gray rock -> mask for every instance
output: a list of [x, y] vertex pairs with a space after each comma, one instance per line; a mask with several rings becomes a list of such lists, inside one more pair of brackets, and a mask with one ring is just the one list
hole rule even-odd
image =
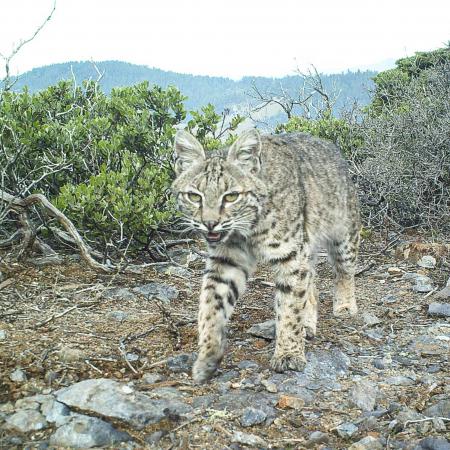
[[41, 430], [48, 426], [44, 416], [39, 412], [35, 410], [30, 410], [21, 410], [6, 419], [6, 426], [26, 433], [27, 432]]
[[106, 289], [102, 294], [103, 297], [108, 299], [119, 300], [123, 300], [123, 301], [136, 299], [136, 295], [128, 289], [126, 288], [122, 288], [116, 287], [118, 288], [114, 288]]
[[364, 312], [362, 316], [364, 323], [368, 326], [373, 326], [382, 323], [382, 322], [378, 317], [373, 314], [372, 314], [369, 312]]
[[6, 340], [7, 336], [7, 334], [5, 330], [0, 330], [0, 340]]
[[341, 437], [345, 439], [351, 438], [358, 430], [358, 428], [355, 424], [348, 422], [338, 425], [335, 429], [337, 434]]
[[163, 273], [163, 274], [176, 276], [182, 278], [188, 278], [188, 279], [192, 277], [192, 271], [187, 268], [179, 266], [173, 265], [166, 265], [162, 266], [157, 266], [155, 270], [159, 273]]
[[314, 352], [309, 352], [307, 355], [307, 363], [305, 367], [304, 373], [307, 378], [312, 381], [320, 382], [321, 385], [326, 386], [331, 382], [334, 381], [339, 377], [347, 374], [350, 364], [350, 358], [338, 349], [333, 347], [331, 350], [321, 350]]
[[165, 399], [175, 399], [182, 398], [186, 396], [186, 393], [180, 391], [174, 387], [168, 386], [161, 386], [163, 387], [158, 387], [150, 391], [151, 396], [154, 397], [154, 396]]
[[379, 390], [375, 384], [367, 380], [362, 380], [355, 382], [355, 385], [351, 388], [350, 392], [350, 396], [351, 400], [356, 406], [364, 411], [372, 411], [375, 407], [377, 398], [379, 394]]
[[240, 422], [243, 427], [247, 427], [252, 426], [263, 423], [267, 419], [267, 414], [262, 410], [250, 407], [248, 407], [243, 410], [240, 418]]
[[50, 445], [58, 447], [81, 448], [89, 448], [103, 446], [108, 446], [131, 440], [131, 438], [127, 433], [121, 432], [112, 427], [112, 425], [98, 418], [80, 415], [76, 415], [68, 424], [64, 425], [57, 429], [50, 439]]
[[143, 375], [142, 380], [145, 383], [150, 384], [154, 384], [165, 380], [167, 378], [163, 375], [158, 373], [149, 373]]
[[18, 368], [17, 368], [12, 372], [10, 373], [10, 377], [11, 381], [16, 382], [23, 382], [27, 381], [27, 377], [24, 371]]
[[216, 378], [216, 381], [219, 383], [227, 382], [240, 377], [240, 373], [238, 371], [234, 370], [230, 370], [222, 373]]
[[235, 431], [231, 438], [231, 442], [255, 447], [260, 448], [268, 448], [268, 443], [261, 438], [253, 434], [243, 433], [244, 432]]
[[195, 410], [200, 409], [204, 409], [209, 408], [214, 401], [215, 398], [214, 395], [202, 395], [204, 396], [195, 397], [192, 401], [192, 406]]
[[43, 403], [41, 407], [42, 412], [48, 422], [54, 423], [58, 426], [63, 425], [70, 421], [71, 417], [71, 412], [67, 406], [59, 402], [54, 399], [52, 399]]
[[442, 417], [450, 419], [450, 398], [448, 399], [444, 399], [439, 401], [433, 405], [429, 407], [423, 411], [424, 415], [425, 415], [429, 417]]
[[434, 299], [440, 299], [445, 300], [450, 299], [450, 286], [446, 286], [441, 290], [435, 293], [434, 295]]
[[250, 360], [243, 360], [239, 362], [238, 367], [238, 368], [242, 370], [247, 369], [257, 369], [259, 368], [259, 364], [257, 362]]
[[413, 448], [413, 450], [450, 450], [450, 443], [445, 438], [433, 437], [428, 437], [426, 438], [421, 440], [416, 447]]
[[271, 340], [275, 339], [275, 320], [267, 320], [267, 321], [260, 323], [254, 325], [246, 331], [247, 333], [257, 337], [260, 337], [266, 339]]
[[428, 314], [434, 316], [446, 317], [450, 317], [450, 304], [448, 303], [442, 304], [444, 303], [438, 303], [434, 302], [434, 303], [429, 304], [428, 310]]
[[153, 399], [136, 391], [126, 384], [117, 382], [111, 379], [102, 379], [85, 380], [56, 392], [57, 400], [69, 406], [110, 417], [124, 420], [137, 429], [141, 429], [149, 424], [157, 423], [166, 418], [183, 416], [191, 411], [191, 407], [177, 400], [161, 400]]
[[438, 336], [433, 336], [423, 335], [413, 339], [409, 347], [409, 350], [417, 354], [426, 356], [433, 355], [448, 355], [449, 350], [449, 346], [447, 338], [442, 339]]
[[123, 311], [117, 310], [116, 311], [112, 311], [107, 314], [107, 317], [113, 319], [117, 321], [122, 322], [128, 318], [129, 316], [129, 314]]
[[368, 436], [364, 438], [348, 447], [348, 450], [381, 450], [385, 447], [384, 446], [380, 440], [376, 438], [371, 436]]
[[154, 432], [148, 436], [147, 436], [144, 438], [147, 444], [154, 445], [159, 443], [162, 438], [168, 434], [169, 433], [165, 430], [160, 430]]
[[275, 418], [277, 414], [277, 410], [274, 408], [278, 400], [276, 395], [264, 392], [245, 391], [239, 390], [232, 390], [221, 395], [212, 403], [212, 408], [216, 410], [241, 413], [242, 410], [249, 407], [263, 411], [269, 420]]
[[304, 445], [307, 449], [308, 448], [314, 447], [319, 444], [324, 444], [329, 442], [329, 437], [327, 433], [324, 433], [320, 431], [314, 431], [309, 435], [308, 439], [305, 443]]
[[420, 276], [415, 279], [415, 285], [413, 286], [413, 290], [420, 293], [425, 293], [429, 292], [433, 290], [432, 279], [426, 276]]
[[132, 291], [139, 294], [146, 296], [150, 299], [154, 297], [168, 304], [171, 300], [177, 299], [179, 292], [175, 287], [165, 284], [153, 282], [148, 284], [133, 288]]
[[383, 303], [388, 304], [396, 303], [398, 301], [398, 297], [392, 294], [387, 294], [389, 295], [384, 296], [381, 300]]
[[74, 348], [67, 346], [63, 346], [57, 353], [59, 357], [60, 360], [69, 363], [80, 361], [87, 359], [87, 357], [86, 353], [82, 350], [75, 348]]
[[197, 356], [195, 352], [193, 353], [184, 353], [171, 357], [167, 358], [167, 366], [170, 371], [177, 373], [190, 373]]
[[31, 397], [28, 397], [17, 400], [15, 404], [15, 410], [17, 411], [23, 409], [39, 410], [40, 406], [40, 404], [35, 398]]
[[390, 377], [385, 380], [385, 383], [396, 386], [406, 386], [415, 384], [414, 380], [408, 377], [404, 376], [392, 376], [394, 377]]
[[433, 256], [429, 255], [424, 255], [417, 263], [417, 264], [419, 267], [431, 269], [435, 267], [436, 265], [436, 260]]

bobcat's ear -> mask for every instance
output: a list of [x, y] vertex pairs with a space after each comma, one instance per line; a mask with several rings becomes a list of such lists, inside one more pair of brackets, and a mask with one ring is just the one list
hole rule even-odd
[[183, 130], [178, 130], [175, 136], [174, 145], [175, 171], [177, 175], [179, 175], [193, 164], [205, 160], [205, 154], [202, 146], [196, 138], [189, 133]]
[[235, 164], [245, 172], [249, 172], [255, 174], [259, 172], [261, 163], [260, 159], [261, 147], [261, 138], [259, 132], [254, 128], [243, 133], [230, 147], [227, 159], [230, 162]]

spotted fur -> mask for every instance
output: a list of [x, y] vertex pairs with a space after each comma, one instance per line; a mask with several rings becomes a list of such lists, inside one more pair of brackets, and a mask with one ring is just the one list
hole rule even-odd
[[357, 198], [346, 165], [335, 145], [302, 133], [261, 137], [256, 130], [250, 130], [240, 136], [232, 146], [206, 155], [200, 143], [187, 132], [178, 131], [175, 141], [175, 168], [177, 177], [172, 186], [186, 228], [203, 234], [208, 242], [208, 260], [201, 290], [198, 321], [199, 343], [199, 355], [193, 369], [193, 377], [198, 382], [204, 382], [213, 376], [224, 354], [225, 349], [226, 327], [238, 299], [244, 292], [248, 278], [252, 273], [258, 260], [267, 263], [274, 268], [275, 279], [276, 346], [271, 365], [275, 371], [300, 370], [304, 367], [304, 337], [316, 335], [318, 293], [314, 285], [314, 267], [319, 245], [326, 245], [335, 274], [335, 294], [333, 311], [336, 316], [347, 314], [354, 315], [357, 311], [354, 289], [354, 274], [359, 241], [359, 219]]

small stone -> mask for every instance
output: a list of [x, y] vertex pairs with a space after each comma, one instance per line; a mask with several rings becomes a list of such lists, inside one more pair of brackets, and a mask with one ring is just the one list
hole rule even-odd
[[194, 362], [196, 358], [196, 353], [184, 353], [171, 357], [167, 358], [167, 366], [170, 371], [177, 373], [190, 373]]
[[147, 436], [144, 438], [147, 444], [154, 445], [158, 444], [161, 439], [169, 433], [165, 430], [160, 430], [154, 432], [148, 436]]
[[259, 368], [259, 364], [254, 361], [248, 360], [244, 360], [240, 362], [239, 361], [238, 368], [242, 370], [247, 369], [257, 369]]
[[35, 410], [30, 410], [21, 410], [9, 417], [8, 417], [6, 421], [7, 427], [19, 430], [19, 431], [24, 432], [36, 431], [41, 430], [47, 427], [47, 423], [44, 416], [39, 412]]
[[59, 376], [58, 372], [52, 371], [54, 370], [50, 370], [46, 372], [44, 376], [44, 381], [45, 379], [46, 383], [50, 384], [57, 380]]
[[240, 422], [243, 427], [247, 427], [252, 426], [263, 423], [267, 419], [267, 414], [262, 410], [250, 407], [248, 407], [243, 410], [240, 420]]
[[254, 325], [246, 331], [247, 333], [257, 337], [261, 337], [268, 340], [272, 340], [275, 339], [275, 320], [267, 320], [267, 321], [260, 323]]
[[364, 323], [368, 326], [373, 326], [378, 324], [382, 322], [377, 316], [368, 312], [364, 312], [362, 316]]
[[232, 436], [231, 438], [231, 442], [250, 446], [268, 448], [268, 445], [266, 441], [259, 437], [253, 434], [243, 433], [244, 432], [235, 431]]
[[433, 405], [424, 410], [423, 413], [428, 417], [442, 417], [450, 419], [450, 399], [444, 399], [439, 401]]
[[385, 358], [382, 359], [378, 358], [374, 358], [376, 359], [372, 360], [372, 365], [376, 368], [382, 370], [386, 369], [387, 366]]
[[167, 378], [163, 375], [158, 373], [147, 373], [149, 374], [144, 374], [142, 378], [142, 381], [147, 384], [154, 384], [165, 380]]
[[434, 316], [445, 317], [450, 317], [450, 303], [435, 303], [437, 302], [429, 304], [428, 311], [428, 315]]
[[261, 383], [265, 388], [268, 392], [273, 393], [277, 393], [278, 391], [277, 385], [273, 382], [268, 380], [263, 379], [262, 381], [261, 379]]
[[385, 380], [385, 383], [396, 386], [405, 386], [412, 385], [416, 382], [414, 380], [408, 377], [404, 376], [392, 376], [394, 377], [390, 377]]
[[85, 360], [87, 357], [85, 353], [81, 350], [80, 349], [72, 348], [67, 346], [63, 346], [58, 352], [59, 359], [64, 362], [70, 363]]
[[372, 411], [375, 407], [376, 402], [379, 392], [377, 386], [373, 383], [366, 380], [362, 380], [358, 382], [351, 388], [350, 395], [351, 400], [356, 406], [364, 411]]
[[24, 371], [18, 368], [16, 368], [12, 373], [11, 371], [10, 377], [11, 381], [18, 382], [23, 382], [27, 381], [27, 377]]
[[319, 444], [324, 444], [329, 442], [329, 437], [327, 433], [324, 433], [320, 431], [313, 431], [309, 436], [308, 440], [304, 443], [304, 447], [309, 448], [313, 447]]
[[381, 301], [385, 304], [390, 304], [394, 303], [398, 301], [398, 297], [392, 294], [385, 295], [387, 296], [382, 297]]
[[298, 397], [283, 395], [281, 396], [280, 396], [278, 401], [277, 406], [282, 409], [290, 408], [295, 409], [301, 409], [305, 406], [305, 402], [304, 399]]
[[135, 293], [143, 295], [150, 299], [154, 297], [160, 300], [165, 303], [170, 303], [170, 301], [175, 299], [179, 296], [179, 291], [174, 287], [170, 285], [159, 283], [149, 283], [142, 286], [136, 287], [132, 289]]
[[417, 263], [417, 264], [419, 267], [431, 269], [435, 267], [436, 265], [436, 260], [433, 256], [429, 255], [424, 255]]
[[106, 289], [102, 294], [103, 297], [109, 299], [117, 300], [121, 301], [132, 300], [136, 299], [136, 295], [126, 288], [121, 288], [118, 287], [114, 288]]
[[450, 450], [450, 443], [444, 438], [432, 437], [428, 437], [426, 438], [421, 440], [416, 447], [413, 448], [413, 450]]
[[131, 440], [128, 433], [121, 432], [112, 427], [112, 425], [98, 418], [81, 415], [78, 415], [67, 424], [60, 427], [56, 431], [50, 438], [50, 445], [58, 447], [83, 448], [88, 448], [104, 446], [111, 446], [120, 442], [125, 442]]
[[118, 310], [116, 311], [112, 311], [107, 314], [107, 317], [115, 320], [119, 322], [123, 322], [125, 320], [129, 317], [129, 314], [123, 311]]
[[201, 409], [205, 409], [210, 407], [214, 400], [214, 396], [212, 395], [202, 395], [204, 396], [195, 397], [192, 401], [192, 407], [196, 410]]
[[6, 340], [7, 336], [7, 334], [5, 330], [0, 330], [0, 340]]
[[435, 293], [434, 295], [434, 299], [437, 299], [446, 300], [450, 299], [450, 286], [446, 286], [441, 290]]
[[429, 292], [433, 290], [432, 279], [426, 276], [418, 276], [415, 280], [415, 285], [413, 286], [413, 290], [419, 293], [425, 293]]
[[15, 410], [17, 411], [23, 409], [39, 410], [40, 406], [40, 403], [36, 401], [33, 397], [28, 397], [17, 400], [15, 404]]
[[348, 422], [338, 425], [335, 429], [336, 433], [341, 437], [346, 439], [350, 438], [358, 431], [358, 427], [355, 424]]
[[51, 399], [51, 400], [44, 402], [41, 407], [41, 410], [45, 417], [48, 422], [54, 423], [59, 426], [66, 424], [71, 418], [71, 412], [67, 406], [57, 401], [58, 400]]
[[368, 436], [364, 438], [348, 447], [348, 450], [382, 450], [384, 447], [380, 440], [372, 436]]
[[135, 353], [128, 352], [130, 353], [126, 353], [126, 359], [131, 362], [139, 360], [139, 355], [138, 355]]

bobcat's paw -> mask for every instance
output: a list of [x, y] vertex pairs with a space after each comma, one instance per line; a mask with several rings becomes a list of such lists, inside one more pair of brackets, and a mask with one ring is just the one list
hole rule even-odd
[[336, 304], [333, 308], [333, 316], [343, 318], [347, 317], [354, 316], [357, 314], [358, 310], [357, 306], [355, 302], [344, 302], [346, 303], [342, 303]]
[[306, 363], [306, 358], [302, 355], [281, 355], [279, 356], [273, 356], [271, 360], [271, 367], [274, 371], [279, 372], [283, 372], [287, 370], [302, 371], [304, 370]]
[[192, 374], [195, 383], [200, 384], [204, 383], [213, 377], [218, 368], [220, 363], [220, 359], [211, 359], [213, 358], [205, 359], [201, 359], [199, 357], [193, 365]]

